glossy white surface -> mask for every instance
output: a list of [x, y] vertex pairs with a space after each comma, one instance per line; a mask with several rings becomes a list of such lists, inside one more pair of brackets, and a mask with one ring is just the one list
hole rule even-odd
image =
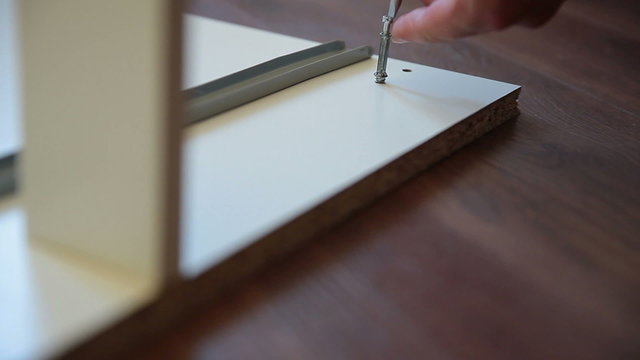
[[0, 360], [46, 358], [89, 336], [126, 315], [152, 296], [150, 284], [142, 279], [121, 273], [116, 269], [102, 267], [84, 257], [60, 248], [46, 247], [28, 241], [25, 212], [19, 199], [4, 199], [0, 203]]
[[[372, 59], [305, 82], [188, 128], [184, 152], [183, 236], [181, 269], [186, 276], [194, 276], [275, 229], [498, 99], [517, 89], [514, 85], [474, 77], [391, 59], [389, 63], [390, 76], [386, 85], [378, 85], [373, 82], [376, 60]], [[281, 55], [311, 46], [312, 42], [231, 25], [212, 20], [189, 16], [188, 23], [186, 86], [193, 86]]]
[[21, 146], [20, 116], [18, 44], [17, 43], [18, 35], [17, 31], [18, 27], [16, 12], [16, 0], [0, 0], [0, 158], [18, 151]]

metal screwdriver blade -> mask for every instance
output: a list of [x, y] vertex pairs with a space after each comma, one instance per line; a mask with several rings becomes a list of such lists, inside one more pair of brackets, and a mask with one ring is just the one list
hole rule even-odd
[[386, 71], [390, 41], [391, 38], [390, 27], [392, 20], [392, 18], [386, 15], [383, 18], [383, 30], [380, 34], [381, 41], [380, 42], [380, 46], [377, 66], [377, 70], [374, 75], [375, 75], [375, 83], [384, 83], [388, 75]]
[[375, 78], [375, 82], [381, 84], [385, 82], [388, 75], [386, 71], [387, 65], [390, 42], [392, 36], [390, 31], [391, 25], [395, 18], [401, 4], [402, 0], [391, 0], [390, 2], [388, 14], [382, 17], [383, 29], [380, 35], [380, 44], [377, 68], [376, 72], [374, 74]]

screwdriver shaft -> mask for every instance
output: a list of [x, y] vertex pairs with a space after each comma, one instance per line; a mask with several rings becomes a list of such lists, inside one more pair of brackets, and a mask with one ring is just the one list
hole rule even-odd
[[396, 16], [402, 1], [403, 0], [390, 0], [389, 10], [387, 15], [383, 16], [382, 20], [383, 24], [383, 29], [380, 35], [380, 46], [378, 58], [377, 69], [374, 74], [375, 78], [375, 82], [380, 84], [385, 82], [388, 75], [386, 71], [387, 65], [390, 42], [392, 36], [390, 30], [392, 24]]
[[377, 66], [377, 70], [374, 75], [375, 75], [375, 83], [384, 83], [388, 75], [386, 71], [388, 56], [389, 47], [391, 38], [390, 27], [393, 18], [387, 15], [383, 16], [383, 30], [380, 34], [381, 41], [380, 42], [380, 46]]

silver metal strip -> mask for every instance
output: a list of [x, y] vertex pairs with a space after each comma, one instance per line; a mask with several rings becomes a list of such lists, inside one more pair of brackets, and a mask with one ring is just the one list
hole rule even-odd
[[284, 89], [312, 78], [364, 60], [370, 58], [372, 53], [371, 47], [364, 46], [349, 50], [345, 50], [345, 44], [341, 41], [334, 41], [281, 57], [272, 60], [199, 86], [186, 91], [187, 99], [187, 123], [189, 124], [204, 120], [231, 109]]

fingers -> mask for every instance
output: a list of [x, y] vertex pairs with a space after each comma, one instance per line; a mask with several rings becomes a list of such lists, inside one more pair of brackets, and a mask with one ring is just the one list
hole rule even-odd
[[444, 41], [491, 31], [501, 30], [516, 24], [532, 27], [541, 26], [552, 18], [565, 0], [422, 0], [426, 6], [414, 10], [398, 18], [394, 23], [392, 30], [394, 41], [399, 42], [407, 41], [422, 42]]
[[[471, 25], [465, 20], [468, 16], [464, 4], [455, 0], [434, 0], [427, 6], [419, 8], [399, 17], [394, 23], [392, 32], [396, 41], [406, 41], [421, 42], [444, 41], [473, 34], [474, 30]], [[425, 0], [425, 4], [430, 3]]]

